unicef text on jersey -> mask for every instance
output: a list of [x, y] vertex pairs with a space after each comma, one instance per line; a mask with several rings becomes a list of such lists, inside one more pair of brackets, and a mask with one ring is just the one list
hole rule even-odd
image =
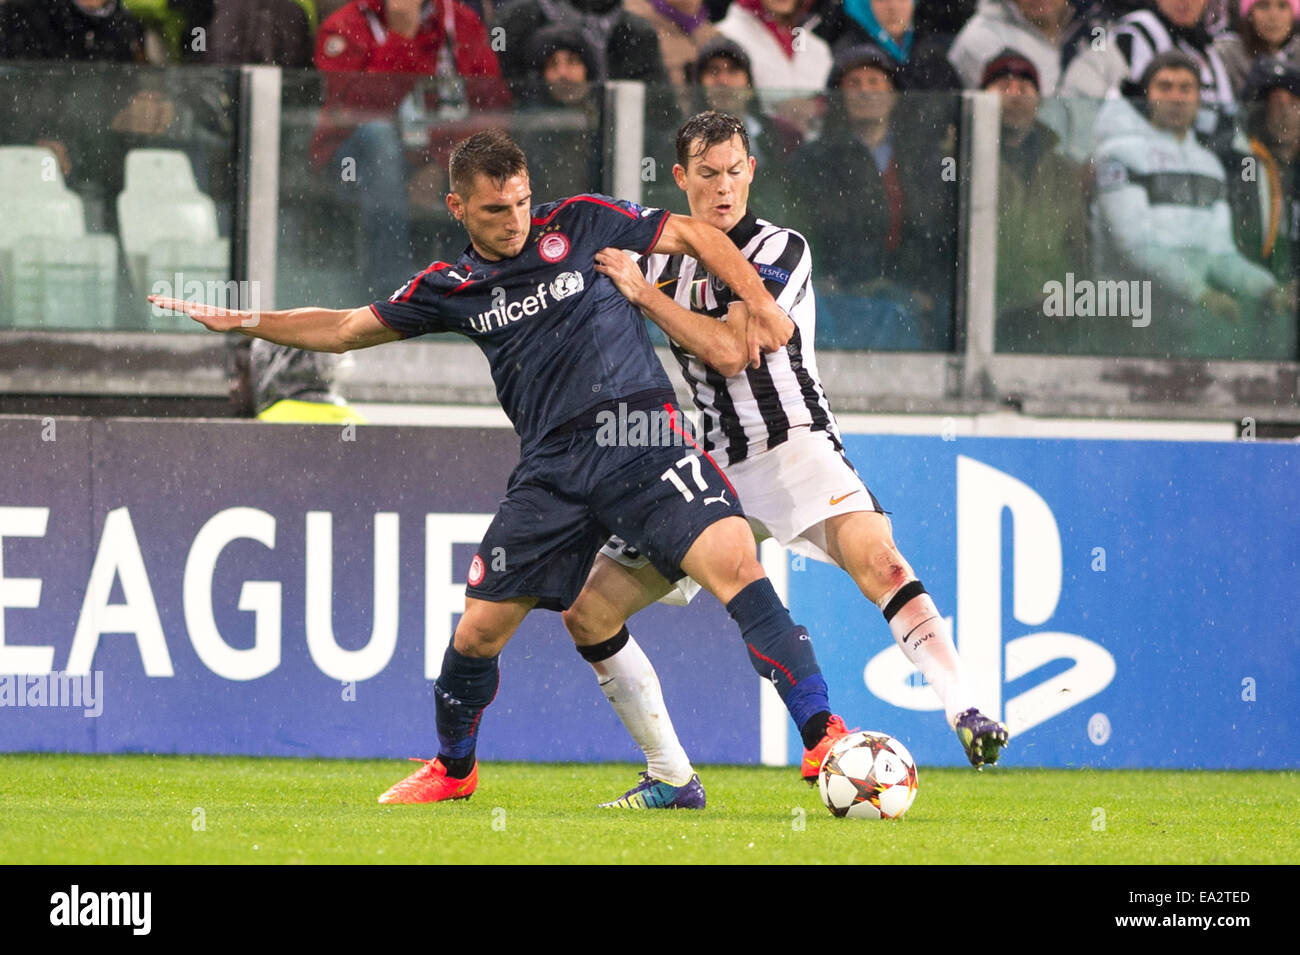
[[[519, 301], [509, 301], [505, 289], [499, 285], [492, 290], [493, 307], [470, 318], [470, 324], [475, 332], [487, 333], [517, 322], [523, 318], [534, 316], [547, 309], [552, 302], [567, 298], [583, 290], [585, 283], [581, 272], [569, 271], [560, 274], [549, 283], [539, 283], [534, 294], [527, 296]], [[401, 294], [401, 289], [394, 297]]]

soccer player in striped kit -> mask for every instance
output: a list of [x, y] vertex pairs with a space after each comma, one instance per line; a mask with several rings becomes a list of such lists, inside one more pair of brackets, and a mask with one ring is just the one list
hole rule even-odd
[[[995, 763], [1008, 738], [1005, 726], [984, 716], [974, 705], [959, 656], [934, 602], [893, 542], [889, 518], [844, 454], [837, 426], [818, 376], [813, 347], [815, 308], [809, 247], [801, 234], [758, 218], [746, 207], [755, 167], [743, 121], [712, 110], [690, 118], [678, 131], [675, 181], [686, 192], [691, 215], [719, 228], [734, 242], [797, 327], [787, 345], [752, 362], [746, 345], [745, 310], [726, 286], [690, 256], [653, 254], [638, 263], [620, 250], [598, 252], [595, 266], [667, 334], [700, 415], [704, 450], [717, 460], [740, 499], [757, 539], [773, 538], [795, 551], [842, 567], [881, 611], [898, 645], [934, 687], [973, 767]], [[671, 583], [630, 545], [614, 537], [602, 550], [579, 597], [562, 616], [581, 654], [594, 668], [603, 691], [648, 758], [641, 782], [609, 805], [626, 808], [697, 808], [699, 782], [669, 720], [655, 670], [627, 630], [627, 618], [660, 598], [690, 599], [699, 588], [687, 577]], [[826, 751], [847, 729], [837, 717], [820, 743], [804, 753], [800, 775], [813, 784]]]
[[[299, 348], [341, 352], [433, 332], [454, 331], [475, 341], [488, 360], [499, 399], [520, 437], [521, 453], [501, 503], [468, 570], [465, 606], [434, 686], [438, 754], [378, 797], [385, 804], [427, 803], [467, 798], [478, 788], [477, 742], [483, 714], [497, 694], [500, 654], [524, 618], [535, 609], [563, 611], [580, 593], [599, 548], [615, 533], [630, 541], [668, 578], [694, 577], [725, 605], [738, 626], [756, 672], [771, 676], [807, 746], [818, 747], [840, 719], [833, 715], [809, 634], [791, 619], [754, 554], [749, 528], [726, 478], [682, 425], [672, 387], [633, 305], [596, 268], [595, 255], [611, 248], [693, 255], [735, 284], [747, 306], [746, 339], [754, 357], [784, 347], [793, 324], [733, 245], [710, 224], [593, 193], [534, 206], [525, 153], [501, 130], [483, 130], [456, 144], [449, 162], [448, 210], [466, 229], [470, 243], [453, 262], [435, 261], [384, 300], [354, 309], [301, 308], [258, 313], [150, 296], [155, 306], [187, 314], [211, 330], [241, 334]], [[666, 421], [677, 443], [605, 442], [602, 424], [608, 415], [630, 413]], [[703, 807], [704, 793], [697, 779], [674, 791], [678, 804]]]

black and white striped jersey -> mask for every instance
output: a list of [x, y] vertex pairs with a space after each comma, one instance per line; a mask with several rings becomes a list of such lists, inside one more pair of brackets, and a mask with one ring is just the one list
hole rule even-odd
[[[785, 442], [792, 427], [825, 432], [837, 452], [843, 452], [839, 431], [818, 375], [813, 345], [815, 333], [815, 299], [811, 277], [811, 254], [804, 236], [747, 213], [727, 234], [762, 277], [767, 289], [795, 323], [796, 329], [785, 349], [765, 355], [759, 368], [748, 367], [728, 379], [675, 342], [670, 343], [700, 414], [704, 449], [722, 465], [734, 464]], [[647, 279], [685, 308], [725, 321], [727, 307], [737, 298], [728, 287], [689, 256], [651, 255], [642, 263]]]
[[1204, 136], [1211, 136], [1222, 126], [1226, 128], [1232, 125], [1230, 117], [1236, 112], [1236, 99], [1228, 70], [1217, 48], [1171, 32], [1166, 22], [1151, 10], [1139, 9], [1125, 15], [1115, 23], [1112, 31], [1116, 46], [1128, 64], [1130, 81], [1138, 82], [1154, 57], [1171, 50], [1176, 50], [1190, 57], [1197, 65], [1200, 76], [1200, 109], [1197, 116], [1197, 131]]

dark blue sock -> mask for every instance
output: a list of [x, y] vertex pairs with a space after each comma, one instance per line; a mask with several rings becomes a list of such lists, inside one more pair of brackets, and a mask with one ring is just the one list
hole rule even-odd
[[830, 711], [827, 688], [820, 671], [807, 630], [795, 624], [767, 578], [763, 578], [748, 585], [727, 604], [727, 611], [740, 627], [753, 667], [759, 675], [772, 681], [800, 732], [813, 717]]
[[440, 747], [439, 756], [453, 778], [463, 778], [473, 766], [477, 734], [483, 710], [494, 700], [499, 683], [498, 657], [479, 658], [463, 655], [449, 645], [444, 656], [441, 673], [434, 684], [436, 700], [436, 724]]

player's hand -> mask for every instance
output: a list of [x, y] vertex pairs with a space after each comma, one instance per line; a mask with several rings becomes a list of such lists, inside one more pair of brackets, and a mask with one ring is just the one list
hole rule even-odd
[[747, 338], [750, 366], [756, 368], [761, 366], [763, 353], [774, 352], [784, 347], [793, 336], [795, 325], [784, 310], [779, 307], [774, 301], [770, 299], [758, 306], [750, 305]]
[[171, 311], [185, 314], [212, 331], [223, 332], [238, 330], [242, 328], [255, 327], [258, 323], [258, 314], [254, 312], [216, 307], [197, 302], [191, 302], [159, 295], [150, 295], [147, 300], [159, 311]]
[[740, 337], [744, 337], [748, 327], [749, 311], [748, 306], [741, 300], [729, 302], [725, 321], [735, 329], [739, 329]]
[[[734, 337], [734, 344], [744, 350], [748, 345], [749, 307], [742, 301], [736, 300], [728, 304], [725, 321]], [[732, 374], [744, 370], [742, 368]]]
[[595, 255], [595, 267], [596, 271], [610, 278], [621, 293], [634, 305], [640, 307], [644, 302], [645, 296], [652, 288], [639, 267], [624, 251], [613, 248], [604, 248]]
[[175, 121], [176, 111], [174, 103], [161, 93], [154, 90], [141, 90], [136, 93], [127, 105], [114, 118], [110, 125], [115, 132], [145, 136], [155, 136], [163, 134]]

